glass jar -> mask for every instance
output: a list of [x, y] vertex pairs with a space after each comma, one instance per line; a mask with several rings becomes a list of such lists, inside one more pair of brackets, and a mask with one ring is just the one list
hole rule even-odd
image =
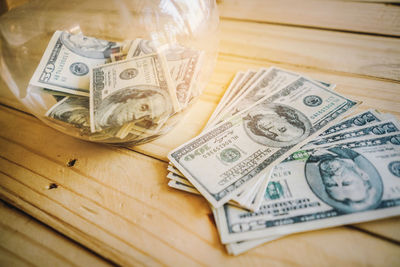
[[0, 17], [0, 70], [1, 76], [10, 89], [25, 106], [37, 117], [48, 125], [69, 135], [94, 142], [139, 144], [147, 142], [168, 132], [182, 117], [198, 98], [207, 83], [215, 64], [218, 46], [218, 30], [219, 18], [215, 0], [125, 0], [116, 1], [94, 0], [47, 0], [33, 0], [24, 5], [12, 10]]

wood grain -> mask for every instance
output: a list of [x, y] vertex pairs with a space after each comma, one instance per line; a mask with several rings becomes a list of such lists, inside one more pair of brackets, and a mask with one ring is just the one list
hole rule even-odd
[[[395, 245], [348, 228], [340, 228], [297, 235], [267, 244], [239, 257], [228, 257], [219, 241], [214, 223], [209, 219], [210, 210], [202, 198], [179, 192], [167, 187], [165, 177], [165, 163], [123, 149], [83, 142], [48, 129], [32, 117], [0, 106], [0, 127], [8, 130], [0, 132], [0, 194], [3, 198], [88, 247], [122, 265], [218, 265], [222, 264], [237, 265], [250, 264], [254, 265], [271, 264], [278, 266], [298, 265], [303, 266], [320, 266], [325, 262], [348, 263], [361, 265], [367, 262], [372, 265], [378, 265], [382, 262], [394, 265], [400, 261], [399, 247]], [[303, 258], [306, 251], [314, 251], [318, 257]], [[73, 167], [68, 167], [67, 163], [72, 158], [78, 159]], [[359, 244], [352, 254], [346, 256], [348, 249]], [[372, 255], [376, 248], [383, 252], [378, 255]], [[49, 189], [52, 183], [57, 184], [57, 188]], [[287, 258], [288, 248], [292, 257]], [[321, 248], [321, 242], [327, 245]], [[46, 150], [41, 149], [46, 143]]]
[[361, 229], [367, 232], [372, 233], [379, 236], [384, 237], [389, 240], [391, 240], [399, 244], [400, 244], [400, 233], [399, 229], [400, 225], [400, 217], [396, 217], [388, 219], [375, 221], [353, 225], [355, 227], [359, 229]]
[[400, 7], [396, 5], [374, 2], [374, 3], [362, 1], [331, 1], [309, 0], [304, 1], [290, 0], [282, 0], [278, 1], [268, 0], [242, 1], [238, 0], [223, 0], [220, 4], [221, 17], [226, 18], [231, 18], [237, 20], [248, 20], [266, 23], [275, 23], [319, 28], [332, 30], [380, 34], [395, 36], [400, 36]]
[[6, 5], [8, 10], [15, 8], [26, 3], [30, 1], [31, 0], [2, 0]]
[[3, 266], [17, 266], [21, 267], [28, 266], [36, 266], [31, 264], [31, 263], [20, 257], [12, 251], [9, 250], [0, 246], [0, 265]]
[[79, 245], [63, 237], [39, 222], [7, 206], [1, 202], [0, 205], [0, 244], [1, 250], [4, 256], [0, 256], [0, 265], [5, 266], [12, 266], [7, 263], [16, 263], [16, 265], [24, 264], [38, 266], [111, 266], [109, 264], [94, 255]]
[[[272, 1], [243, 1], [223, 0], [219, 5], [222, 16], [220, 52], [216, 68], [204, 93], [178, 126], [168, 134], [148, 144], [134, 147], [113, 147], [80, 141], [51, 129], [32, 116], [18, 111], [28, 111], [0, 82], [0, 139], [0, 197], [25, 211], [41, 221], [109, 259], [122, 265], [184, 265], [319, 266], [348, 265], [400, 266], [399, 233], [400, 221], [398, 217], [346, 227], [340, 227], [294, 235], [264, 245], [238, 257], [228, 257], [220, 242], [205, 199], [168, 188], [166, 178], [166, 156], [169, 151], [198, 134], [206, 123], [236, 71], [273, 65], [305, 74], [309, 77], [335, 83], [338, 91], [363, 102], [360, 110], [374, 108], [400, 116], [400, 38], [400, 14], [398, 5], [379, 3], [384, 1], [298, 1], [294, 0]], [[36, 265], [35, 256], [43, 263], [43, 256], [60, 246], [48, 262], [54, 265], [69, 263], [75, 264], [75, 260], [84, 257], [65, 243], [57, 240], [54, 234], [43, 235], [43, 240], [37, 240], [31, 233], [43, 231], [32, 227], [21, 228], [23, 224], [14, 224], [13, 214], [0, 208], [0, 258], [0, 265]], [[13, 76], [22, 92], [47, 43], [45, 38], [34, 37], [38, 27], [38, 21], [32, 21], [31, 17], [23, 16], [19, 19], [28, 21], [25, 31], [33, 36], [30, 42], [37, 45], [25, 44], [25, 51], [33, 57], [28, 62], [19, 56], [19, 50], [11, 45], [3, 56], [9, 66], [17, 68], [20, 75]], [[63, 16], [74, 8], [66, 1], [55, 9], [46, 10], [47, 19], [54, 22], [48, 27], [59, 27]], [[103, 10], [101, 6], [92, 7], [88, 1], [85, 8], [94, 14]], [[26, 0], [6, 0], [13, 8]], [[30, 15], [43, 14], [43, 9], [31, 9]], [[114, 18], [117, 14], [115, 8], [110, 8], [107, 15]], [[84, 26], [93, 31], [97, 26], [90, 22]], [[83, 261], [88, 267], [96, 260], [89, 258]], [[68, 166], [71, 160], [76, 160], [74, 166]], [[23, 243], [27, 249], [19, 251]], [[12, 246], [3, 245], [12, 241]], [[70, 18], [80, 15], [73, 13]]]
[[[312, 27], [325, 29], [378, 34], [383, 35], [400, 36], [400, 21], [399, 19], [400, 7], [392, 4], [400, 1], [373, 0], [353, 1], [330, 1], [308, 0], [304, 1], [288, 0], [275, 1], [271, 0], [255, 0], [251, 1], [229, 0], [218, 0], [221, 17], [238, 20], [250, 20], [264, 23], [285, 24], [296, 26]], [[13, 9], [29, 1], [27, 0], [5, 0], [4, 2], [8, 9]], [[93, 10], [97, 7], [91, 7]]]
[[221, 20], [221, 37], [220, 52], [224, 54], [241, 57], [289, 64], [293, 66], [301, 66], [305, 68], [312, 68], [342, 73], [369, 76], [400, 81], [400, 39], [335, 32], [312, 29], [299, 28], [239, 21], [231, 21]]

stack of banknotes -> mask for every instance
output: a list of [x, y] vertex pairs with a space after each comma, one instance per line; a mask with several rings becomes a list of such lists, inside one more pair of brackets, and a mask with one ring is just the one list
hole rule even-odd
[[80, 33], [74, 34], [64, 31], [56, 31], [53, 35], [30, 82], [29, 93], [33, 94], [52, 95], [53, 105], [45, 114], [47, 118], [66, 127], [74, 127], [79, 129], [81, 135], [87, 136], [92, 140], [120, 141], [122, 139], [130, 140], [141, 139], [157, 134], [171, 116], [182, 110], [200, 93], [195, 83], [202, 65], [203, 52], [181, 46], [177, 44], [159, 45], [151, 41], [139, 38], [122, 42], [113, 42], [86, 36]]
[[373, 109], [354, 114], [353, 110], [359, 103], [334, 91], [335, 85], [311, 79], [283, 69], [272, 67], [237, 73], [202, 133], [174, 150], [168, 155], [170, 162], [168, 169], [169, 186], [189, 192], [203, 195], [208, 201], [212, 209], [221, 240], [230, 254], [236, 255], [256, 246], [289, 234], [388, 217], [400, 214], [400, 124], [393, 115], [380, 113]]

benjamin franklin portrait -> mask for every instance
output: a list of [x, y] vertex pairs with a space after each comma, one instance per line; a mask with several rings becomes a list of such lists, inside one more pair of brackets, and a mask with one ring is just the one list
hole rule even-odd
[[61, 42], [70, 50], [74, 53], [84, 57], [96, 59], [102, 59], [109, 58], [113, 47], [115, 47], [116, 43], [103, 40], [92, 37], [88, 37], [81, 34], [71, 34], [67, 32], [63, 32], [60, 38]]
[[96, 110], [96, 118], [95, 122], [96, 126], [102, 129], [110, 127], [116, 127], [124, 125], [124, 124], [142, 119], [153, 121], [161, 118], [165, 118], [172, 114], [172, 106], [168, 95], [157, 88], [158, 87], [148, 86], [145, 88], [127, 88], [115, 92], [111, 94], [104, 99]]
[[370, 161], [358, 153], [350, 149], [334, 147], [327, 149], [320, 149], [316, 151], [308, 158], [305, 169], [306, 179], [312, 191], [325, 203], [338, 210], [347, 213], [372, 209], [379, 205], [383, 192], [383, 185], [382, 180], [378, 172]]
[[245, 131], [251, 139], [258, 143], [274, 147], [281, 147], [290, 146], [298, 143], [307, 138], [310, 132], [311, 124], [307, 117], [299, 111], [285, 105], [271, 103], [267, 104], [261, 103], [259, 105], [249, 111], [243, 118]]

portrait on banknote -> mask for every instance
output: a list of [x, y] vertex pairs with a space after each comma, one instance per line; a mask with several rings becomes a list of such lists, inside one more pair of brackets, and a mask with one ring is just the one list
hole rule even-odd
[[125, 80], [129, 80], [135, 78], [138, 74], [139, 71], [135, 68], [128, 68], [124, 70], [120, 73], [120, 76], [119, 74], [120, 79]]
[[360, 211], [373, 209], [377, 207], [381, 200], [383, 192], [383, 184], [381, 176], [372, 163], [362, 155], [348, 148], [337, 148], [323, 149], [316, 150], [308, 159], [305, 166], [305, 173], [307, 182], [313, 192], [324, 202], [334, 208], [342, 212], [349, 213]]
[[285, 194], [284, 193], [284, 192], [282, 184], [278, 181], [272, 181], [268, 183], [265, 194], [265, 199], [271, 200], [278, 199]]
[[123, 126], [123, 124], [141, 119], [156, 120], [154, 119], [164, 118], [172, 113], [172, 104], [170, 103], [169, 96], [158, 88], [153, 86], [142, 86], [139, 88], [126, 88], [115, 92], [109, 95], [104, 99], [102, 101], [96, 110], [96, 123], [98, 127], [102, 128]]
[[84, 97], [66, 97], [60, 101], [49, 110], [46, 115], [51, 118], [57, 119], [57, 120], [68, 123], [74, 126], [83, 130], [89, 130], [90, 125], [89, 116], [89, 99]]
[[389, 170], [394, 176], [399, 177], [400, 177], [400, 161], [394, 161], [390, 163], [388, 167]]
[[309, 134], [311, 126], [311, 123], [306, 116], [299, 111], [285, 105], [279, 104], [260, 104], [259, 107], [250, 110], [243, 118], [245, 131], [250, 138], [255, 142], [273, 147], [286, 147], [300, 142], [307, 138]]
[[113, 47], [115, 47], [116, 43], [103, 40], [92, 37], [88, 37], [81, 34], [71, 34], [67, 32], [63, 32], [60, 39], [63, 44], [70, 50], [74, 53], [84, 57], [99, 59], [107, 58], [110, 57], [111, 52]]

